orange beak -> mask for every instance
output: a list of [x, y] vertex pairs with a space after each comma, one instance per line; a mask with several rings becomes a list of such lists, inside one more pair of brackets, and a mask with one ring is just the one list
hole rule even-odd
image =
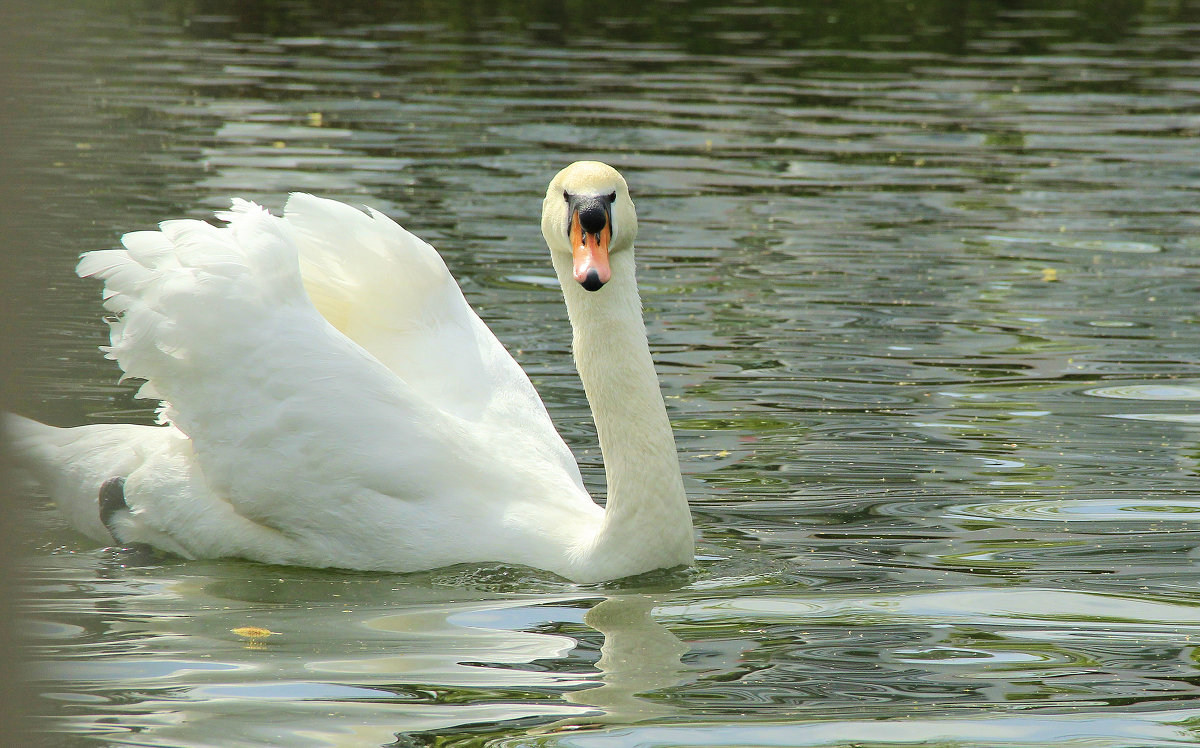
[[569, 236], [573, 253], [574, 279], [588, 291], [596, 291], [611, 279], [611, 271], [609, 263], [609, 245], [612, 227], [610, 221], [606, 221], [603, 227], [598, 232], [592, 233], [583, 229], [578, 211], [572, 211]]

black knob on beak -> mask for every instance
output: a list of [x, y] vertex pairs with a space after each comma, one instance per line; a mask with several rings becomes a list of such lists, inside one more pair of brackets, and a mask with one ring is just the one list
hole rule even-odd
[[597, 234], [608, 224], [608, 210], [599, 200], [593, 199], [580, 203], [578, 211], [580, 225], [585, 233]]

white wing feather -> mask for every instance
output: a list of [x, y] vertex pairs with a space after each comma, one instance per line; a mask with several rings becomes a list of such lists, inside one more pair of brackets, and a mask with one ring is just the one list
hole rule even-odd
[[[435, 250], [386, 218], [304, 195], [295, 195], [281, 220], [252, 204], [236, 201], [224, 229], [199, 221], [168, 221], [156, 232], [136, 232], [123, 238], [125, 249], [89, 253], [82, 258], [77, 272], [105, 280], [105, 306], [114, 313], [109, 351], [127, 375], [148, 380], [140, 395], [165, 399], [160, 416], [188, 437], [197, 467], [187, 480], [204, 482], [202, 493], [262, 527], [283, 530], [319, 559], [327, 549], [363, 540], [363, 526], [347, 527], [347, 537], [331, 535], [322, 507], [351, 516], [357, 503], [377, 514], [381, 533], [427, 513], [404, 510], [403, 504], [433, 500], [449, 509], [437, 522], [462, 523], [461, 512], [488, 511], [470, 503], [486, 492], [494, 464], [473, 471], [474, 455], [495, 452], [495, 439], [506, 438], [564, 470], [570, 484], [581, 485], [578, 470], [525, 375], [469, 307]], [[172, 522], [153, 522], [154, 508], [138, 506], [137, 486], [127, 487], [127, 501], [153, 525], [180, 531]], [[396, 513], [379, 512], [396, 501]]]
[[315, 306], [327, 320], [377, 358], [429, 402], [447, 413], [486, 424], [495, 433], [559, 466], [582, 485], [575, 459], [555, 429], [529, 378], [467, 302], [436, 249], [375, 210], [364, 213], [342, 203], [296, 192], [287, 203], [284, 214], [299, 249], [303, 282]]

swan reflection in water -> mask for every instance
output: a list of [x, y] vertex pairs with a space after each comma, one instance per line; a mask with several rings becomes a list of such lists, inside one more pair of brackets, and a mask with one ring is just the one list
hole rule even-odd
[[581, 722], [604, 723], [628, 723], [679, 713], [678, 708], [647, 697], [648, 693], [681, 684], [689, 678], [692, 669], [681, 662], [690, 647], [676, 637], [668, 628], [654, 619], [652, 613], [657, 601], [652, 595], [630, 595], [611, 596], [592, 608], [584, 617], [584, 622], [604, 635], [604, 640], [596, 666], [600, 671], [601, 686], [565, 693], [567, 702], [602, 709], [603, 715], [561, 721], [554, 726]]
[[[362, 626], [384, 635], [368, 644], [376, 652], [348, 659], [306, 662], [305, 669], [311, 675], [327, 674], [364, 688], [382, 688], [441, 694], [436, 703], [392, 703], [372, 715], [356, 715], [355, 739], [362, 739], [366, 721], [372, 723], [372, 736], [382, 740], [392, 734], [442, 735], [461, 726], [486, 722], [547, 721], [534, 731], [543, 734], [570, 727], [635, 723], [675, 715], [679, 709], [654, 698], [653, 693], [689, 681], [695, 671], [681, 661], [690, 648], [652, 615], [662, 601], [653, 594], [623, 594], [606, 597], [585, 613], [582, 622], [602, 635], [600, 656], [593, 666], [573, 663], [547, 668], [542, 663], [565, 663], [589, 636], [541, 630], [545, 624], [567, 621], [583, 601], [578, 597], [480, 601], [411, 606], [363, 621]], [[515, 695], [521, 692], [560, 694], [560, 698], [531, 700]], [[322, 730], [323, 738], [337, 740], [337, 735]]]

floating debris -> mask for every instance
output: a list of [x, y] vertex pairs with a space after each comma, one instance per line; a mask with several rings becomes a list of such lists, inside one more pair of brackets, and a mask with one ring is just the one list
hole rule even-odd
[[277, 635], [281, 632], [273, 632], [268, 629], [259, 627], [247, 626], [231, 629], [231, 632], [239, 636], [249, 639], [262, 639], [272, 635]]

